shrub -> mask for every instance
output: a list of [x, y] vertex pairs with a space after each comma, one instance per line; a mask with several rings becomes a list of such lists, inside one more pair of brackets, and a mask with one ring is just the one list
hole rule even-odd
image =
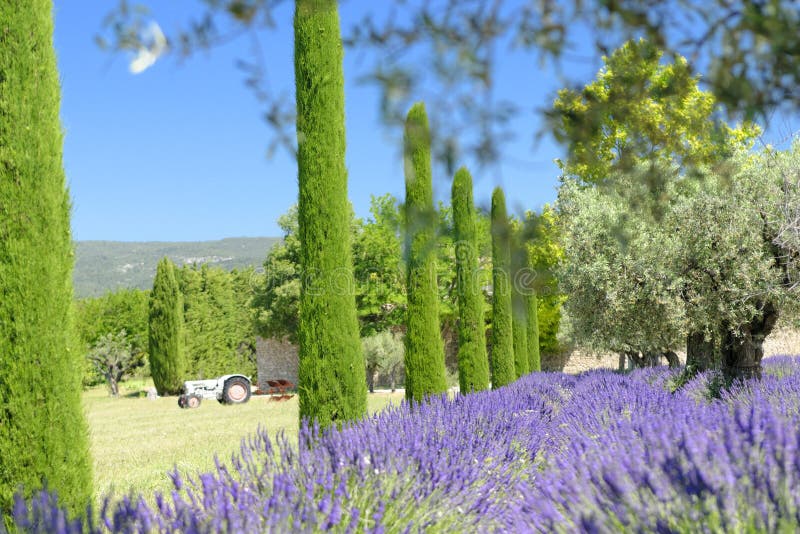
[[[535, 275], [534, 287], [537, 298], [537, 315], [539, 331], [539, 348], [542, 361], [547, 355], [551, 361], [563, 351], [558, 340], [561, 318], [561, 308], [565, 298], [559, 291], [559, 285], [554, 271], [564, 256], [563, 248], [560, 244], [561, 234], [557, 213], [553, 207], [545, 205], [540, 213], [527, 212], [525, 220], [528, 236], [527, 246], [529, 265]], [[545, 369], [544, 361], [541, 368]]]
[[[148, 291], [136, 289], [120, 289], [113, 292], [110, 291], [99, 297], [80, 299], [75, 306], [75, 317], [78, 342], [83, 348], [84, 355], [104, 336], [125, 331], [133, 353], [137, 355], [137, 365], [144, 366], [148, 360]], [[98, 373], [93, 364], [87, 358], [83, 378], [83, 386], [90, 386], [105, 383], [104, 377]]]
[[228, 271], [205, 264], [201, 266], [185, 266], [176, 272], [184, 304], [185, 349], [187, 354], [187, 376], [193, 379], [205, 379], [236, 373], [252, 376], [256, 374], [255, 336], [253, 330], [253, 313], [248, 305], [253, 293], [252, 281], [253, 269]]

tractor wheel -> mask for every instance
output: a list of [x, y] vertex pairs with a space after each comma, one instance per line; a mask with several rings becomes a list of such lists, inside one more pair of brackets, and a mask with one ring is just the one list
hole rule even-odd
[[200, 406], [201, 402], [201, 397], [196, 394], [192, 394], [187, 397], [187, 399], [186, 403], [188, 408], [197, 408]]
[[249, 381], [242, 377], [231, 377], [224, 384], [222, 399], [225, 404], [238, 404], [245, 403], [250, 399], [251, 393], [251, 386]]

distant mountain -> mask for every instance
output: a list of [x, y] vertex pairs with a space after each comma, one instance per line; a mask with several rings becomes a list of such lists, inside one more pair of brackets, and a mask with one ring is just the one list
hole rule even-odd
[[281, 238], [228, 238], [215, 241], [189, 242], [128, 242], [106, 241], [76, 241], [76, 261], [74, 275], [75, 296], [79, 298], [101, 295], [108, 291], [123, 288], [150, 289], [158, 261], [166, 255], [178, 265], [208, 263], [228, 270], [250, 266], [261, 267], [269, 249]]

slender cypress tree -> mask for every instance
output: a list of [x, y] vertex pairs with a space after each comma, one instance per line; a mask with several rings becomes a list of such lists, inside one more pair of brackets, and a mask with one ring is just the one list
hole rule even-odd
[[541, 371], [540, 351], [539, 342], [538, 309], [538, 299], [536, 293], [534, 292], [527, 296], [527, 342], [528, 348], [529, 370], [533, 372]]
[[[537, 372], [542, 370], [542, 363], [539, 351], [539, 300], [536, 294], [536, 278], [534, 277], [525, 289], [527, 290], [525, 301], [528, 313], [527, 315], [528, 345], [528, 367], [531, 372]], [[537, 215], [532, 212], [527, 212], [523, 226], [525, 234], [531, 238], [535, 239], [538, 234], [537, 228], [538, 222]], [[527, 242], [523, 248], [525, 264], [532, 274], [537, 272], [536, 259], [534, 255], [534, 249]]]
[[491, 340], [492, 344], [491, 369], [492, 373], [492, 387], [496, 389], [512, 382], [516, 377], [512, 324], [512, 301], [510, 278], [511, 269], [510, 246], [510, 227], [506, 210], [505, 197], [502, 189], [498, 187], [493, 191], [491, 214], [493, 270], [493, 315]]
[[[21, 487], [27, 497], [46, 484], [74, 512], [85, 510], [92, 496], [92, 480], [87, 427], [81, 402], [81, 360], [75, 339], [71, 313], [73, 252], [70, 230], [70, 204], [62, 162], [63, 138], [59, 115], [60, 91], [53, 41], [52, 1], [48, 0], [7, 0], [0, 3], [0, 193], [0, 381], [0, 514], [11, 512], [14, 493]], [[0, 531], [9, 526], [10, 516], [0, 516]]]
[[405, 357], [406, 375], [406, 399], [420, 401], [427, 395], [443, 392], [447, 390], [443, 342], [441, 338], [438, 308], [438, 295], [436, 273], [436, 215], [433, 205], [432, 180], [429, 125], [424, 104], [420, 102], [413, 105], [407, 115], [404, 139], [404, 162], [406, 193], [405, 211], [407, 271], [407, 324]]
[[511, 228], [511, 266], [512, 312], [512, 326], [515, 370], [517, 378], [529, 373], [529, 350], [527, 338], [528, 325], [527, 316], [528, 312], [526, 278], [527, 255], [523, 241], [522, 227]]
[[347, 197], [347, 176], [345, 164], [343, 53], [336, 0], [296, 0], [294, 26], [299, 188], [298, 217], [302, 276], [298, 332], [299, 354], [299, 397], [300, 417], [314, 419], [323, 427], [362, 417], [366, 412], [366, 376], [356, 311], [350, 229], [351, 212]]
[[174, 264], [165, 256], [158, 264], [149, 303], [149, 359], [152, 378], [159, 395], [170, 395], [180, 393], [187, 368], [187, 364], [184, 346], [183, 311], [183, 300], [176, 277]]
[[484, 305], [478, 279], [478, 257], [472, 177], [467, 169], [463, 167], [456, 172], [452, 186], [452, 206], [456, 245], [456, 279], [459, 321], [458, 326], [458, 362], [460, 391], [464, 393], [489, 389], [489, 369], [484, 328]]

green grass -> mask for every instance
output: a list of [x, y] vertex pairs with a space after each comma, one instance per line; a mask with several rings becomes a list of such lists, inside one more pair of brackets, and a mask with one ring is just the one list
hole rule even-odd
[[[204, 400], [199, 408], [183, 410], [177, 406], [177, 397], [165, 397], [149, 400], [140, 395], [150, 384], [139, 379], [122, 385], [118, 399], [110, 398], [105, 387], [97, 387], [86, 391], [83, 397], [90, 428], [91, 451], [93, 459], [95, 500], [99, 503], [104, 496], [110, 493], [117, 496], [131, 491], [151, 496], [155, 490], [168, 491], [172, 489], [169, 473], [175, 466], [183, 473], [192, 475], [213, 470], [215, 453], [226, 463], [231, 454], [238, 451], [242, 438], [255, 432], [260, 426], [267, 429], [270, 439], [282, 430], [290, 438], [296, 437], [298, 430], [298, 407], [297, 396], [282, 402], [271, 401], [266, 397], [254, 397], [244, 405], [224, 406], [213, 400]], [[368, 397], [369, 414], [376, 412], [391, 404], [398, 404], [403, 397], [403, 393], [376, 392]]]

